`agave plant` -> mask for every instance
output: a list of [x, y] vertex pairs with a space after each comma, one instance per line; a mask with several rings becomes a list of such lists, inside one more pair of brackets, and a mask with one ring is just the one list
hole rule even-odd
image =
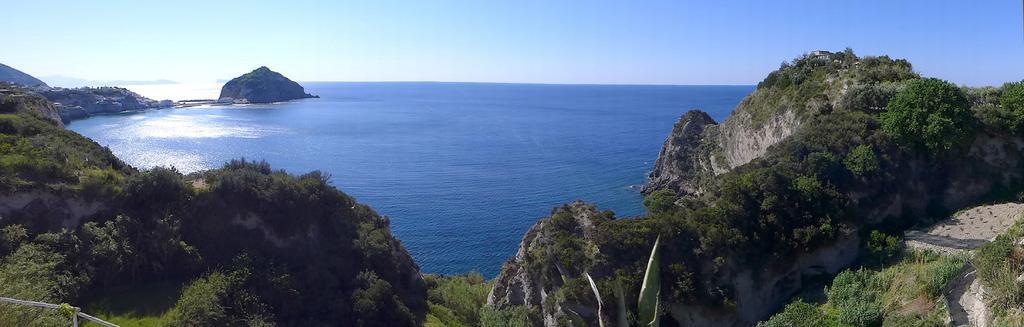
[[[660, 257], [659, 253], [660, 241], [660, 236], [654, 243], [648, 263], [638, 299], [637, 317], [638, 321], [641, 326], [659, 326], [659, 315], [658, 310], [661, 286], [660, 269]], [[617, 323], [618, 327], [629, 327], [627, 316], [628, 314], [624, 299], [624, 292], [621, 285], [616, 284], [615, 289], [618, 313], [617, 318]], [[603, 302], [599, 291], [594, 281], [590, 275], [586, 272], [584, 273], [597, 300], [598, 306], [598, 320], [600, 327], [604, 327], [604, 320], [600, 318], [603, 311]]]

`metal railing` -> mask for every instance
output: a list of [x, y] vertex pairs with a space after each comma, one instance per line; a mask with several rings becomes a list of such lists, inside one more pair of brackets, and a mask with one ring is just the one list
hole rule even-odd
[[[39, 302], [15, 299], [12, 298], [0, 297], [0, 303], [9, 303], [17, 305], [30, 306], [38, 307], [56, 310], [64, 310], [68, 308], [67, 306], [62, 306], [62, 305]], [[71, 315], [72, 325], [74, 327], [79, 327], [79, 318], [94, 322], [103, 326], [110, 327], [119, 327], [119, 326], [92, 316], [87, 314], [83, 313], [79, 307], [70, 306], [70, 309], [73, 310], [73, 315]]]

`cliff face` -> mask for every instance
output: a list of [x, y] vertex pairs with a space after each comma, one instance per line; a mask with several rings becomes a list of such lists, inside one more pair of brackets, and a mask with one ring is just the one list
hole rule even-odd
[[33, 112], [55, 123], [60, 127], [64, 126], [58, 109], [50, 102], [44, 98], [26, 91], [17, 86], [0, 84], [0, 112], [16, 112], [20, 111], [27, 112]]
[[253, 71], [231, 80], [223, 86], [220, 95], [220, 99], [230, 99], [236, 102], [261, 103], [267, 103], [318, 97], [306, 93], [301, 85], [266, 67], [261, 67]]
[[[579, 201], [554, 209], [551, 218], [541, 220], [531, 227], [522, 240], [516, 256], [507, 261], [503, 266], [488, 297], [487, 304], [495, 308], [502, 309], [520, 305], [537, 308], [541, 314], [541, 318], [543, 326], [561, 326], [560, 322], [568, 317], [566, 311], [591, 319], [597, 319], [597, 309], [590, 306], [567, 302], [560, 297], [553, 301], [548, 299], [566, 280], [581, 278], [583, 271], [581, 267], [570, 264], [552, 250], [552, 246], [566, 233], [579, 238], [586, 244], [585, 248], [593, 248], [595, 225], [609, 220], [609, 216], [603, 215], [595, 206]], [[584, 250], [579, 255], [591, 257], [597, 254]]]
[[703, 189], [702, 185], [714, 169], [712, 165], [712, 158], [706, 149], [700, 148], [714, 141], [718, 125], [707, 113], [697, 110], [692, 110], [683, 115], [675, 125], [671, 134], [664, 144], [647, 183], [640, 190], [644, 193], [649, 193], [659, 189], [667, 188], [690, 194], [700, 194]]
[[[498, 308], [521, 304], [537, 309], [548, 326], [559, 317], [577, 317], [589, 325], [597, 325], [597, 318], [614, 322], [615, 284], [637, 287], [655, 235], [662, 237], [661, 295], [667, 310], [663, 322], [691, 326], [751, 326], [773, 314], [810, 282], [836, 273], [852, 264], [860, 256], [864, 231], [879, 225], [909, 227], [917, 219], [975, 204], [997, 192], [1018, 187], [1024, 180], [1024, 141], [1017, 135], [993, 126], [983, 126], [974, 132], [974, 137], [961, 148], [941, 157], [911, 150], [893, 142], [879, 126], [879, 100], [861, 98], [855, 90], [866, 88], [883, 93], [916, 76], [905, 61], [882, 58], [860, 58], [839, 54], [826, 59], [802, 58], [770, 75], [736, 109], [723, 124], [716, 124], [707, 114], [694, 110], [683, 115], [666, 141], [643, 193], [668, 188], [683, 196], [673, 212], [632, 219], [597, 220], [590, 235], [557, 233], [556, 215], [537, 223], [525, 236], [516, 257], [508, 260], [494, 286], [489, 304]], [[853, 148], [868, 147], [872, 172], [855, 173], [850, 169]], [[578, 275], [587, 270], [600, 288], [604, 311], [600, 315], [588, 285]], [[589, 254], [567, 266], [558, 254], [576, 250]], [[626, 290], [626, 307], [632, 312], [636, 294]]]
[[[760, 88], [745, 98], [722, 124], [718, 124], [705, 113], [698, 110], [685, 113], [674, 127], [659, 156], [655, 166], [641, 192], [647, 194], [659, 189], [668, 188], [687, 195], [700, 195], [713, 177], [729, 171], [764, 155], [770, 147], [793, 135], [801, 126], [806, 117], [816, 115], [829, 108], [819, 100], [796, 105], [789, 95], [776, 90]], [[764, 104], [767, 97], [777, 97], [772, 104]], [[824, 99], [830, 96], [829, 92], [822, 92], [817, 95]], [[842, 92], [831, 96], [838, 99]]]
[[785, 65], [762, 81], [754, 92], [744, 98], [723, 123], [717, 125], [709, 118], [701, 117], [697, 123], [683, 124], [700, 115], [686, 113], [672, 131], [642, 192], [647, 195], [658, 189], [669, 188], [680, 194], [699, 195], [713, 178], [762, 156], [772, 147], [796, 133], [809, 118], [854, 106], [879, 106], [863, 99], [864, 92], [850, 92], [856, 90], [870, 89], [878, 93], [892, 92], [893, 83], [918, 77], [906, 62], [882, 57], [857, 58], [850, 54], [837, 54], [827, 58], [803, 57]]
[[72, 120], [85, 118], [95, 114], [114, 113], [129, 111], [164, 108], [169, 107], [169, 103], [153, 100], [126, 89], [118, 87], [85, 87], [81, 88], [51, 88], [40, 93], [51, 101], [64, 122], [68, 122]]

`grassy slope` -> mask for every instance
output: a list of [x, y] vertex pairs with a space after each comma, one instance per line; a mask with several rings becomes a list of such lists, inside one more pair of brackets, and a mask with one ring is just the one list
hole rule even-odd
[[1006, 233], [998, 237], [995, 241], [984, 246], [977, 251], [973, 263], [977, 270], [977, 275], [986, 289], [989, 299], [990, 307], [994, 315], [994, 326], [1024, 326], [1024, 283], [1018, 282], [1017, 278], [1024, 273], [1024, 246], [1014, 244], [1024, 236], [1024, 220], [1020, 220]]
[[944, 326], [948, 310], [942, 297], [942, 288], [954, 279], [966, 262], [965, 258], [943, 256], [928, 252], [908, 252], [896, 262], [882, 267], [863, 267], [842, 272], [826, 290], [826, 299], [817, 303], [798, 299], [767, 321], [758, 325], [763, 327], [820, 325], [827, 326]]
[[[174, 305], [181, 293], [182, 284], [176, 283], [154, 283], [123, 289], [114, 289], [108, 290], [99, 298], [90, 300], [82, 306], [83, 311], [90, 314], [123, 327], [148, 327], [163, 326], [167, 323], [166, 314]], [[85, 326], [99, 326], [91, 323]]]

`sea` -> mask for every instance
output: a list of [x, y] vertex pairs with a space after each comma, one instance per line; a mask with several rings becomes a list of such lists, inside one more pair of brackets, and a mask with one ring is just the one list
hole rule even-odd
[[[192, 107], [95, 116], [70, 123], [67, 127], [111, 149], [119, 158], [136, 167], [172, 166], [184, 173], [215, 168], [232, 159], [266, 160], [274, 167], [298, 174], [318, 170], [329, 174], [333, 185], [391, 219], [392, 229], [426, 273], [458, 274], [475, 270], [494, 278], [504, 261], [515, 255], [523, 233], [557, 206], [577, 200], [587, 201], [624, 219], [644, 214], [640, 190], [675, 122], [688, 110], [700, 108], [721, 122], [755, 86], [586, 85], [407, 82], [305, 82], [305, 89], [321, 97], [274, 104]], [[216, 88], [189, 88], [164, 88], [140, 85], [136, 91], [156, 99], [180, 97], [216, 98]]]

